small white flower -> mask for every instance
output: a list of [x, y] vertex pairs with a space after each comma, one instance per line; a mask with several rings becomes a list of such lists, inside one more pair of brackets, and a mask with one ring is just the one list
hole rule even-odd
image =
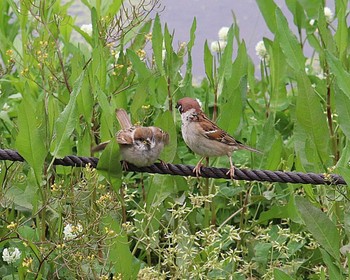
[[217, 53], [222, 53], [224, 50], [227, 44], [226, 41], [214, 41], [212, 42], [210, 47], [212, 52]]
[[259, 41], [256, 46], [255, 48], [256, 54], [261, 60], [268, 60], [269, 56], [266, 49], [265, 45], [263, 41]]
[[315, 23], [315, 19], [311, 19], [309, 22], [309, 23], [312, 27]]
[[92, 35], [92, 29], [93, 31], [92, 26], [92, 24], [83, 24], [80, 28], [82, 31], [86, 33], [90, 36]]
[[71, 224], [67, 224], [64, 228], [63, 235], [64, 233], [64, 240], [70, 240], [76, 238], [80, 232], [81, 233], [83, 230], [83, 228], [80, 223], [75, 226]]
[[333, 21], [334, 15], [332, 11], [329, 7], [324, 7], [324, 14], [326, 18], [327, 23], [331, 23]]
[[223, 41], [227, 41], [228, 31], [229, 31], [229, 27], [223, 27], [219, 30], [218, 34], [219, 40]]
[[21, 253], [19, 249], [17, 248], [12, 247], [8, 248], [5, 248], [2, 255], [3, 261], [7, 262], [9, 264], [16, 262], [19, 258], [20, 260]]

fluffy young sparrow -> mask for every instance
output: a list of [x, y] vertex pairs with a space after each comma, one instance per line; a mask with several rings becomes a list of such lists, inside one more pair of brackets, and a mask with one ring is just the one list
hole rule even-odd
[[231, 156], [232, 152], [239, 149], [243, 149], [258, 153], [262, 152], [247, 146], [236, 140], [225, 131], [221, 129], [204, 114], [198, 101], [188, 97], [186, 97], [179, 100], [176, 106], [181, 114], [182, 124], [182, 135], [185, 142], [191, 150], [202, 157], [193, 170], [193, 171], [197, 176], [201, 174], [201, 162], [206, 157], [212, 157], [228, 155], [230, 163], [230, 169], [227, 174], [232, 178], [234, 177], [234, 167]]
[[[116, 133], [116, 139], [119, 146], [124, 169], [127, 168], [127, 162], [139, 167], [152, 165], [155, 161], [159, 159], [159, 156], [165, 145], [167, 145], [169, 141], [169, 135], [158, 127], [150, 126], [151, 127], [133, 126], [127, 113], [124, 109], [116, 109], [116, 116], [122, 129]], [[100, 144], [92, 149], [93, 152], [99, 151], [105, 148], [109, 141]]]

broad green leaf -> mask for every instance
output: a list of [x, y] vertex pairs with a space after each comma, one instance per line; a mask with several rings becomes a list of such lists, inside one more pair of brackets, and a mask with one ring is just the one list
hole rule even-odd
[[123, 279], [137, 279], [137, 275], [140, 268], [139, 262], [135, 262], [135, 259], [130, 250], [128, 238], [126, 233], [122, 229], [117, 220], [112, 215], [108, 215], [103, 221], [103, 226], [102, 231], [106, 227], [114, 231], [115, 235], [112, 237], [106, 240], [107, 245], [110, 246], [109, 259], [113, 264], [116, 274], [119, 275]]
[[[233, 26], [231, 26], [227, 35], [227, 44], [222, 55], [220, 60], [220, 64], [218, 68], [219, 81], [221, 81], [225, 78], [229, 78], [231, 75], [235, 76], [236, 72], [233, 72], [231, 68], [232, 63], [233, 45]], [[244, 43], [239, 44], [239, 48], [237, 56], [236, 61], [242, 59], [242, 56], [246, 56], [246, 51]], [[240, 51], [243, 47], [245, 50], [244, 52]], [[220, 95], [221, 93], [219, 90], [218, 94]]]
[[274, 279], [285, 280], [293, 280], [294, 278], [289, 275], [285, 272], [279, 269], [274, 269], [273, 271], [274, 275]]
[[163, 46], [164, 46], [160, 20], [159, 15], [157, 14], [154, 20], [152, 34], [152, 46], [154, 57], [157, 67], [160, 72], [161, 75], [164, 75], [163, 61], [162, 54]]
[[140, 78], [141, 80], [141, 81], [151, 75], [150, 71], [146, 66], [146, 65], [142, 60], [141, 62], [140, 58], [136, 55], [137, 54], [129, 49], [127, 49], [126, 52], [127, 56], [130, 60], [132, 64], [132, 67]]
[[322, 51], [320, 55], [322, 56], [324, 49], [334, 54], [337, 54], [337, 49], [334, 36], [324, 14], [324, 9], [321, 5], [319, 8], [319, 14], [317, 28], [318, 26], [318, 31], [320, 35], [322, 42]]
[[113, 187], [113, 189], [117, 192], [121, 185], [122, 170], [120, 153], [119, 152], [119, 146], [114, 138], [112, 139], [100, 156], [97, 167], [98, 172], [106, 178], [110, 183]]
[[278, 7], [276, 10], [277, 36], [280, 43], [280, 46], [285, 56], [287, 63], [296, 71], [305, 71], [305, 58], [303, 54], [301, 46], [297, 39], [290, 29], [287, 20]]
[[89, 65], [90, 74], [93, 79], [94, 82], [92, 84], [97, 86], [97, 87], [103, 91], [107, 90], [106, 89], [107, 75], [107, 58], [106, 60], [107, 55], [105, 54], [106, 50], [106, 48], [100, 45], [99, 45], [95, 47], [92, 53], [92, 59], [90, 64]]
[[266, 166], [265, 168], [269, 170], [278, 170], [280, 167], [282, 155], [283, 142], [281, 137], [282, 136], [278, 135], [274, 142], [271, 143], [271, 148], [266, 160]]
[[350, 184], [350, 170], [349, 166], [350, 156], [350, 143], [348, 139], [344, 148], [343, 148], [341, 152], [340, 151], [341, 156], [339, 160], [336, 165], [336, 168], [335, 173], [341, 175], [347, 183], [349, 186]]
[[277, 6], [273, 0], [256, 0], [256, 1], [263, 16], [268, 27], [272, 33], [276, 33], [277, 29], [277, 25], [275, 16], [275, 12], [277, 8]]
[[280, 109], [284, 104], [288, 102], [286, 94], [286, 88], [285, 84], [286, 72], [287, 68], [286, 59], [281, 49], [279, 42], [276, 37], [273, 43], [268, 40], [264, 39], [265, 46], [270, 46], [271, 56], [269, 64], [270, 68], [271, 90], [271, 104], [272, 108]]
[[[347, 137], [349, 140], [350, 138], [350, 121], [349, 123], [350, 117], [350, 96], [344, 93], [343, 90], [339, 89], [335, 91], [335, 102], [337, 113], [341, 116], [338, 120], [340, 126], [343, 132]], [[349, 91], [348, 94], [350, 93]]]
[[40, 105], [41, 101], [34, 101], [31, 95], [28, 91], [23, 95], [23, 99], [18, 109], [19, 113], [18, 116], [18, 133], [15, 146], [18, 151], [30, 166], [33, 168], [37, 183], [41, 183], [41, 177], [46, 156], [47, 156], [47, 149], [45, 145], [45, 116], [41, 115], [38, 115], [38, 112], [43, 112], [43, 110], [37, 109], [36, 106]]
[[152, 20], [148, 20], [148, 21], [144, 23], [144, 24], [137, 33], [136, 37], [135, 35], [134, 37], [131, 45], [130, 48], [134, 50], [138, 50], [143, 48], [146, 42], [147, 41], [146, 36], [150, 32], [152, 24]]
[[78, 120], [76, 105], [76, 100], [79, 93], [81, 89], [83, 80], [85, 76], [85, 72], [82, 72], [78, 78], [74, 85], [73, 90], [70, 96], [70, 99], [67, 105], [63, 111], [58, 117], [55, 128], [54, 135], [55, 139], [51, 144], [51, 153], [54, 158], [67, 156], [64, 152], [65, 146], [68, 142], [75, 127]]
[[135, 117], [138, 115], [138, 110], [142, 107], [140, 106], [145, 105], [147, 98], [149, 90], [149, 80], [145, 80], [139, 84], [136, 89], [135, 93], [133, 97], [133, 101], [130, 107], [130, 111], [132, 116]]
[[319, 160], [322, 162], [328, 160], [328, 151], [329, 133], [326, 121], [325, 116], [321, 107], [319, 98], [314, 91], [314, 90], [308, 77], [303, 73], [297, 73], [298, 94], [297, 98], [296, 107], [296, 117], [298, 124], [300, 124], [307, 134], [310, 136], [313, 143], [316, 147], [319, 154]]
[[268, 210], [261, 213], [259, 217], [258, 222], [260, 224], [266, 224], [271, 220], [276, 219], [280, 219], [289, 218], [288, 211], [286, 210], [288, 210], [287, 206], [278, 206], [274, 205]]
[[[243, 99], [245, 95], [247, 86], [247, 80], [242, 77], [242, 78], [238, 83], [236, 87], [230, 89], [230, 85], [233, 85], [230, 80], [224, 88], [223, 90], [225, 93], [225, 98], [222, 98], [220, 109], [220, 115], [218, 119], [218, 125], [231, 134], [235, 132], [241, 122], [243, 113]], [[236, 79], [233, 78], [229, 80]]]
[[316, 240], [335, 260], [335, 261], [339, 262], [340, 255], [339, 251], [340, 247], [340, 238], [339, 233], [335, 224], [329, 219], [327, 215], [318, 208], [311, 204], [309, 201], [302, 197], [298, 196], [299, 197], [295, 197], [295, 202], [301, 216], [307, 229], [313, 236]]
[[101, 108], [100, 127], [100, 137], [101, 141], [105, 141], [110, 139], [110, 138], [114, 136], [114, 125], [116, 118], [115, 113], [115, 109], [117, 108], [113, 108], [108, 100], [107, 96], [102, 90], [98, 90], [97, 93], [97, 99]]
[[194, 17], [191, 27], [190, 32], [190, 39], [187, 45], [188, 51], [190, 53], [194, 44], [195, 40], [195, 35], [197, 24], [196, 17]]
[[205, 72], [207, 77], [211, 84], [212, 85], [214, 85], [214, 71], [213, 66], [214, 62], [213, 61], [214, 59], [208, 46], [207, 40], [204, 45], [204, 58]]
[[102, 1], [106, 3], [103, 8], [102, 15], [106, 16], [107, 15], [111, 17], [112, 18], [117, 14], [120, 9], [121, 5], [123, 1], [124, 0], [114, 0], [110, 1]]
[[341, 271], [341, 266], [337, 266], [333, 259], [330, 255], [326, 250], [320, 249], [324, 261], [328, 269], [329, 279], [332, 280], [338, 280], [347, 279], [343, 273]]
[[192, 48], [194, 44], [195, 40], [196, 24], [196, 18], [194, 18], [191, 28], [190, 35], [190, 40], [187, 45], [187, 57], [186, 72], [185, 76], [183, 80], [184, 86], [184, 93], [185, 91], [187, 96], [193, 96], [192, 91], [193, 93], [193, 89], [192, 82], [193, 84], [192, 65]]
[[177, 133], [176, 128], [172, 115], [170, 111], [164, 111], [166, 112], [160, 114], [155, 121], [154, 125], [161, 128], [162, 129], [169, 134], [169, 145], [165, 146], [160, 158], [166, 162], [172, 162], [176, 154], [177, 148]]
[[346, 94], [349, 99], [350, 97], [350, 75], [347, 70], [343, 66], [339, 59], [329, 52], [326, 52], [326, 58], [329, 65], [335, 77], [337, 82], [337, 86], [342, 90], [344, 94]]
[[78, 94], [77, 99], [77, 108], [80, 114], [84, 117], [84, 121], [89, 124], [91, 121], [92, 116], [94, 99], [93, 92], [91, 91], [91, 87], [89, 81], [89, 79], [84, 79], [81, 90], [80, 94]]
[[293, 20], [298, 29], [299, 32], [305, 24], [305, 21], [306, 15], [305, 15], [303, 7], [301, 5], [298, 0], [286, 0], [286, 5], [287, 3], [288, 8], [293, 15]]
[[338, 19], [337, 25], [337, 29], [335, 35], [335, 42], [336, 40], [337, 47], [341, 61], [346, 61], [346, 51], [348, 47], [349, 42], [348, 41], [349, 34], [348, 29], [347, 19], [346, 12], [346, 5], [342, 2], [344, 1], [339, 1], [340, 6], [341, 5], [340, 9], [338, 9], [337, 19]]
[[[226, 73], [223, 73], [228, 80], [228, 85], [229, 89], [235, 88], [245, 80], [246, 80], [248, 67], [248, 61], [247, 50], [244, 42], [242, 42], [239, 46], [237, 52], [237, 56], [233, 64], [229, 63], [230, 64], [231, 64]], [[228, 60], [231, 61], [231, 59], [227, 57]], [[224, 91], [223, 96], [225, 93]]]
[[323, 7], [324, 3], [323, 0], [298, 0], [298, 2], [302, 5], [306, 12], [309, 18], [317, 18], [319, 10], [319, 7]]

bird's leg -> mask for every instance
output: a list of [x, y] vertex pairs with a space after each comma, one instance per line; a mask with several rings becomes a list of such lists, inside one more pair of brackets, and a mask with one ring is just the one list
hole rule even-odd
[[128, 169], [128, 163], [124, 160], [122, 160], [122, 170], [127, 171]]
[[232, 161], [231, 155], [229, 155], [230, 167], [229, 171], [225, 174], [228, 175], [230, 175], [230, 178], [233, 179], [234, 179], [235, 168]]
[[202, 165], [201, 163], [205, 157], [202, 157], [193, 170], [193, 174], [194, 172], [198, 178], [199, 176], [200, 174], [201, 176], [201, 170], [200, 170]]

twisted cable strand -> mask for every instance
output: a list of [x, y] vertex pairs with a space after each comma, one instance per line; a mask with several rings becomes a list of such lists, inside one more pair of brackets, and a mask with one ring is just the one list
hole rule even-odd
[[[241, 169], [235, 168], [235, 179], [239, 180], [254, 181], [276, 182], [287, 183], [311, 184], [342, 185], [346, 185], [345, 180], [340, 175], [334, 174], [327, 174], [327, 175], [312, 173], [290, 172], [263, 170], [259, 170]], [[142, 172], [186, 176], [197, 177], [193, 171], [194, 166], [180, 164], [160, 163], [156, 163], [150, 166], [144, 167], [137, 167], [128, 163], [128, 169], [125, 171]], [[55, 165], [71, 166], [80, 167], [84, 167], [89, 164], [96, 169], [98, 162], [98, 158], [94, 157], [83, 157], [71, 155], [63, 158], [54, 160]], [[226, 168], [204, 167], [201, 170], [201, 177], [210, 178], [216, 178], [231, 179], [227, 173], [230, 170]], [[0, 160], [7, 160], [25, 162], [24, 158], [16, 151], [9, 149], [0, 149]]]

